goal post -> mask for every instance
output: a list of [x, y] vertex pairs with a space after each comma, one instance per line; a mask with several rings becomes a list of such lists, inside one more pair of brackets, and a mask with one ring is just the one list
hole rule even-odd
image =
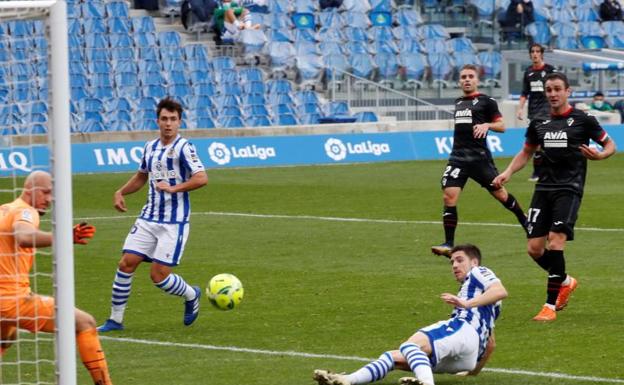
[[52, 230], [54, 235], [52, 254], [53, 275], [52, 280], [56, 302], [56, 313], [55, 318], [56, 328], [54, 349], [56, 370], [55, 377], [56, 383], [64, 385], [76, 385], [76, 353], [75, 338], [73, 245], [72, 224], [73, 215], [72, 208], [72, 189], [70, 123], [70, 98], [67, 7], [65, 0], [33, 1], [0, 1], [0, 22], [37, 19], [45, 21], [46, 30], [45, 34], [48, 41], [48, 99], [49, 116], [47, 130], [47, 143], [50, 156], [48, 168], [53, 178]]

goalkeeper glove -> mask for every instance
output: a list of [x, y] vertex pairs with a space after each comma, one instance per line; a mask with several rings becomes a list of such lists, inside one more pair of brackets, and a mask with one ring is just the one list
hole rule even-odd
[[96, 227], [85, 222], [81, 222], [73, 227], [73, 240], [74, 244], [81, 244], [86, 245], [91, 237], [92, 238], [96, 231]]

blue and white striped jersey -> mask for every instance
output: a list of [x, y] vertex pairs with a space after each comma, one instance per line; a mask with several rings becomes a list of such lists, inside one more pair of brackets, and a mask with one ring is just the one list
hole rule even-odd
[[188, 223], [190, 215], [190, 205], [189, 192], [167, 193], [156, 189], [155, 184], [163, 179], [171, 185], [179, 184], [186, 181], [197, 172], [204, 171], [204, 167], [193, 145], [187, 140], [178, 135], [170, 144], [163, 146], [159, 138], [146, 143], [138, 172], [148, 174], [149, 189], [146, 203], [139, 216], [144, 220], [161, 223]]
[[[452, 313], [452, 317], [463, 319], [476, 329], [480, 339], [479, 358], [483, 354], [492, 330], [495, 325], [495, 320], [500, 316], [502, 301], [497, 301], [496, 303], [484, 306], [468, 309], [456, 307]], [[469, 300], [479, 295], [488, 289], [491, 285], [500, 281], [492, 271], [486, 267], [482, 266], [476, 266], [471, 269], [464, 281], [457, 296], [462, 299]]]

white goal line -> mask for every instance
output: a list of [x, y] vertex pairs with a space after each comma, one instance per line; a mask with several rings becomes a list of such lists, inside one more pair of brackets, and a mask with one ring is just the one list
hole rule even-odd
[[[369, 362], [375, 359], [355, 356], [346, 356], [327, 354], [321, 354], [290, 351], [278, 351], [237, 347], [233, 346], [222, 346], [199, 344], [169, 342], [129, 338], [104, 336], [100, 335], [100, 339], [109, 341], [129, 343], [157, 346], [222, 351], [267, 355], [296, 357], [341, 360], [352, 361]], [[589, 381], [593, 383], [624, 383], [624, 379], [598, 377], [590, 376], [581, 376], [552, 372], [536, 372], [524, 370], [497, 368], [484, 368], [483, 371], [504, 374], [563, 379], [577, 381]]]
[[[192, 212], [190, 216], [225, 216], [254, 218], [277, 219], [310, 220], [337, 222], [370, 223], [395, 224], [434, 225], [440, 225], [442, 221], [408, 220], [382, 219], [366, 218], [333, 217], [327, 216], [295, 215], [269, 214], [242, 213], [236, 212], [215, 212], [209, 211], [207, 212]], [[75, 221], [115, 220], [120, 219], [136, 219], [138, 215], [113, 215], [110, 216], [76, 217]], [[461, 222], [461, 226], [504, 227], [520, 228], [518, 224], [487, 222]], [[601, 232], [624, 232], [624, 228], [577, 227], [574, 229], [580, 231]]]

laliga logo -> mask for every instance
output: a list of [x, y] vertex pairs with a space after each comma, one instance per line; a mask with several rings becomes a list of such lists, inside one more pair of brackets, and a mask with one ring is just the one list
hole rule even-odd
[[234, 158], [253, 158], [262, 160], [266, 160], [276, 156], [276, 151], [274, 147], [260, 147], [255, 145], [240, 147], [232, 146], [228, 148], [225, 144], [218, 142], [213, 142], [208, 149], [210, 159], [219, 165], [226, 165]]
[[210, 159], [219, 165], [225, 165], [229, 163], [231, 159], [231, 152], [224, 143], [214, 142], [209, 146], [208, 151]]
[[325, 150], [327, 155], [333, 160], [338, 161], [345, 159], [348, 154], [371, 154], [377, 156], [379, 156], [385, 153], [390, 153], [390, 145], [387, 143], [375, 143], [369, 140], [358, 143], [353, 143], [349, 142], [343, 143], [340, 139], [330, 138], [325, 142]]
[[333, 160], [338, 161], [345, 159], [347, 154], [347, 148], [341, 140], [335, 138], [331, 138], [326, 141], [324, 146], [327, 155]]

